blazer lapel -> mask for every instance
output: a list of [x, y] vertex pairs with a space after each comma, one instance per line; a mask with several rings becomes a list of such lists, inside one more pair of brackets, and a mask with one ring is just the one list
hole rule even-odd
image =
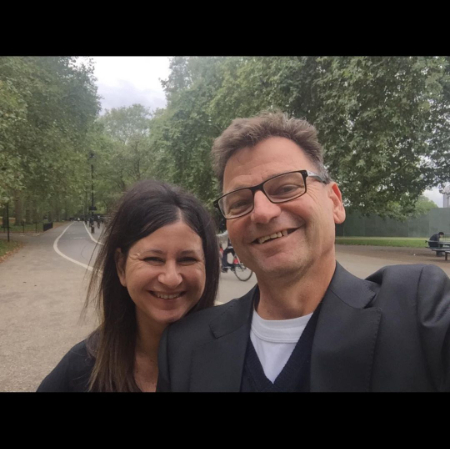
[[376, 294], [377, 288], [376, 284], [355, 277], [337, 264], [335, 274], [323, 300], [313, 344], [311, 364], [311, 391], [370, 391], [370, 385], [373, 359], [381, 315], [380, 308], [370, 307], [366, 308]]
[[235, 300], [225, 309], [223, 314], [216, 318], [209, 324], [214, 340], [200, 347], [193, 353], [192, 362], [192, 373], [190, 387], [190, 391], [199, 392], [240, 392], [241, 380], [247, 346], [250, 334], [251, 320], [253, 308], [253, 295], [259, 293], [256, 286], [239, 300]]

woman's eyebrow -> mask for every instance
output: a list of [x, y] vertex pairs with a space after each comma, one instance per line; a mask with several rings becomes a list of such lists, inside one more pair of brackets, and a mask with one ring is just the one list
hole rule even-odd
[[198, 255], [199, 251], [194, 249], [187, 249], [189, 250], [184, 250], [180, 252], [180, 255], [189, 255], [193, 254]]
[[151, 253], [164, 254], [164, 251], [157, 249], [149, 248], [151, 249], [146, 249], [142, 251], [138, 252], [141, 254]]
[[[151, 248], [138, 252], [141, 254], [152, 253], [161, 254], [165, 254], [165, 252], [159, 249], [156, 249]], [[180, 252], [179, 254], [182, 255], [198, 254], [199, 252], [198, 250], [192, 249], [188, 249]]]

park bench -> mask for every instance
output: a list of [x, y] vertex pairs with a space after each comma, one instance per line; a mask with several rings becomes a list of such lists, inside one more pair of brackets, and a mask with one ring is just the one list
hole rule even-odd
[[[439, 242], [427, 240], [425, 240], [425, 243], [427, 243], [427, 248], [431, 250], [436, 252], [436, 256], [439, 256], [440, 253], [444, 254], [446, 262], [448, 259], [448, 254], [450, 254], [450, 242], [443, 242], [439, 241]], [[430, 243], [438, 243], [439, 245], [438, 247], [430, 246]]]

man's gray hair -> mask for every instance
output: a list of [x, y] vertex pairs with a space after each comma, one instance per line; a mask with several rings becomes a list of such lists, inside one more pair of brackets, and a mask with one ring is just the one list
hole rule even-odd
[[230, 157], [242, 148], [249, 147], [253, 147], [263, 140], [272, 137], [281, 137], [289, 139], [298, 145], [315, 166], [319, 174], [327, 183], [331, 181], [327, 171], [323, 164], [323, 149], [318, 141], [316, 128], [305, 120], [290, 118], [284, 113], [280, 112], [263, 112], [260, 114], [250, 118], [238, 118], [232, 121], [230, 125], [214, 142], [212, 150], [213, 162], [213, 166], [215, 173], [219, 180], [221, 189], [223, 188], [223, 182], [225, 167]]

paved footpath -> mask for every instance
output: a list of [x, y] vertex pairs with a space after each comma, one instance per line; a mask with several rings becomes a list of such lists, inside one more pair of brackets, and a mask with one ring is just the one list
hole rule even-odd
[[[35, 391], [41, 381], [56, 365], [62, 357], [72, 346], [86, 337], [95, 326], [95, 314], [90, 310], [84, 323], [79, 320], [84, 303], [88, 277], [84, 268], [62, 258], [53, 250], [53, 243], [66, 227], [62, 226], [38, 235], [29, 234], [12, 236], [12, 239], [25, 242], [25, 246], [0, 264], [0, 392], [20, 391]], [[0, 233], [0, 238], [6, 237]]]
[[[65, 225], [39, 234], [13, 235], [12, 239], [26, 242], [25, 246], [0, 264], [0, 392], [23, 391], [35, 391], [41, 381], [56, 365], [62, 357], [72, 346], [86, 337], [95, 327], [95, 314], [89, 310], [86, 322], [81, 322], [79, 318], [83, 307], [89, 275], [84, 268], [63, 258], [54, 251], [53, 244], [66, 227]], [[437, 258], [430, 250], [424, 249], [370, 247], [337, 245], [337, 259], [346, 268], [358, 277], [364, 277], [385, 265], [401, 263], [430, 263], [439, 266], [450, 276], [450, 261], [445, 262], [443, 257]], [[254, 276], [247, 282], [240, 282], [231, 274], [222, 275], [219, 296], [220, 303], [242, 295], [252, 287], [256, 281]], [[0, 234], [0, 238], [6, 238], [5, 234]]]
[[364, 278], [368, 276], [386, 265], [403, 264], [432, 264], [438, 266], [450, 277], [450, 260], [445, 261], [445, 257], [437, 257], [434, 252], [426, 248], [403, 248], [356, 245], [336, 245], [336, 257], [338, 261], [345, 268], [357, 277]]

